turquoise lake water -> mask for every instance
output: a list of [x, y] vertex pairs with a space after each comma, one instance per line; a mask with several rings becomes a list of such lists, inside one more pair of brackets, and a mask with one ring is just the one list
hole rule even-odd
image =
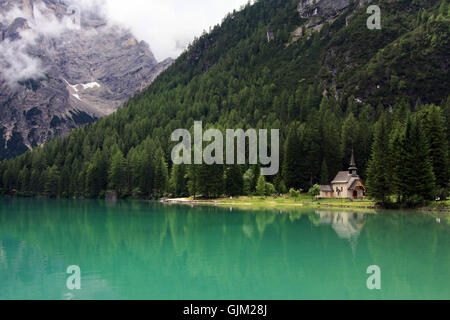
[[[444, 215], [436, 216], [412, 212], [360, 212], [304, 209], [287, 213], [276, 211], [249, 211], [225, 208], [166, 205], [157, 203], [120, 201], [115, 203], [95, 201], [13, 199], [0, 199], [0, 299], [262, 299], [450, 299], [450, 218]], [[81, 268], [81, 290], [70, 290], [66, 287], [67, 269], [71, 264]], [[381, 272], [381, 290], [368, 290], [366, 282], [369, 276], [366, 272], [370, 265], [379, 265]]]

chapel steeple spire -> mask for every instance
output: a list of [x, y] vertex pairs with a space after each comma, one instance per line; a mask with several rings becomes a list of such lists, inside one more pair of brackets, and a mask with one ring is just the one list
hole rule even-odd
[[352, 149], [352, 153], [350, 162], [350, 166], [348, 170], [350, 175], [354, 176], [352, 177], [357, 177], [357, 169], [354, 154], [354, 149]]

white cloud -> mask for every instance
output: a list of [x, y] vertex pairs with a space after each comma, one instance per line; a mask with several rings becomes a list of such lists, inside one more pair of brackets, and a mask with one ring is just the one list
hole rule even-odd
[[60, 20], [41, 3], [34, 8], [33, 12], [24, 11], [15, 6], [11, 10], [0, 15], [0, 22], [6, 25], [10, 24], [17, 18], [25, 18], [29, 29], [19, 30], [20, 38], [10, 41], [8, 38], [0, 42], [0, 78], [3, 78], [12, 89], [17, 88], [17, 83], [24, 80], [31, 79], [36, 79], [44, 76], [46, 69], [39, 57], [31, 55], [29, 51], [30, 48], [36, 46], [37, 40], [42, 36], [49, 38], [58, 36], [63, 32], [74, 27], [72, 22], [67, 16]]
[[36, 39], [31, 32], [21, 32], [22, 39], [18, 41], [12, 41], [6, 40], [0, 43], [0, 66], [2, 70], [0, 75], [8, 84], [12, 88], [16, 87], [18, 81], [22, 81], [28, 79], [35, 79], [44, 76], [44, 69], [39, 58], [33, 57], [28, 54], [27, 49], [28, 45]]
[[[125, 0], [98, 0], [97, 3], [102, 2], [104, 7], [104, 11], [110, 22], [120, 24], [130, 29], [138, 39], [146, 41], [150, 46], [155, 56], [159, 61], [168, 57], [176, 58], [190, 42], [192, 42], [195, 36], [200, 36], [204, 30], [208, 30], [215, 25], [220, 23], [227, 13], [237, 10], [249, 0]], [[92, 8], [93, 4], [93, 0], [72, 0], [72, 3], [78, 4], [83, 8]]]
[[[190, 42], [214, 25], [221, 23], [226, 14], [246, 4], [249, 0], [65, 0], [71, 5], [70, 9], [79, 7], [78, 11], [95, 12], [105, 17], [110, 25], [119, 25], [129, 29], [137, 39], [146, 41], [150, 46], [157, 60], [161, 61], [169, 57], [175, 58], [179, 56]], [[77, 29], [72, 16], [59, 19], [41, 3], [35, 7], [33, 13], [20, 10], [16, 7], [0, 16], [0, 22], [6, 25], [10, 24], [16, 17], [22, 17], [26, 19], [30, 29], [20, 32], [21, 38], [14, 41], [5, 40], [0, 43], [0, 75], [11, 87], [15, 87], [18, 81], [42, 77], [45, 73], [45, 67], [38, 57], [30, 55], [28, 49], [36, 44], [37, 39], [43, 36], [47, 38], [56, 37], [69, 28], [73, 31]]]

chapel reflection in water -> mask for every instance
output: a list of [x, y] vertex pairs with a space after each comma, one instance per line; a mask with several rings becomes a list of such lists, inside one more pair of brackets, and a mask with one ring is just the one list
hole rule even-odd
[[336, 232], [339, 238], [347, 240], [350, 242], [353, 252], [355, 252], [357, 245], [359, 237], [363, 229], [366, 224], [367, 218], [367, 213], [354, 212], [348, 211], [325, 211], [319, 210], [315, 213], [320, 216], [320, 225], [331, 225], [332, 229]]

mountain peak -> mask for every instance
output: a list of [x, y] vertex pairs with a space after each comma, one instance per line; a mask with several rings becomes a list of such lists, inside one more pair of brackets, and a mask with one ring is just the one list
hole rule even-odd
[[[137, 40], [131, 32], [119, 26], [112, 26], [100, 15], [94, 12], [78, 13], [63, 1], [49, 0], [0, 0], [0, 131], [6, 141], [5, 148], [0, 145], [0, 159], [17, 155], [29, 148], [43, 144], [53, 137], [68, 134], [72, 129], [112, 113], [132, 96], [150, 85], [156, 77], [172, 63], [171, 59], [158, 63], [146, 42]], [[10, 143], [11, 137], [15, 137], [15, 143]]]

